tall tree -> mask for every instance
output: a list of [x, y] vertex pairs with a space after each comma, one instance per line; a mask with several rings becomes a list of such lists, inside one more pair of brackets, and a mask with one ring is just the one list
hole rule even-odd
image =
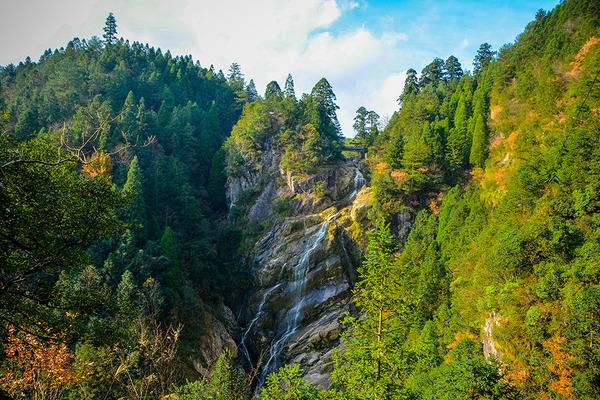
[[454, 126], [450, 131], [448, 142], [446, 157], [448, 164], [455, 172], [464, 166], [469, 153], [468, 132], [468, 106], [465, 93], [463, 93], [460, 98], [454, 118]]
[[139, 164], [138, 157], [134, 156], [128, 168], [127, 179], [123, 187], [123, 192], [129, 201], [126, 211], [126, 217], [129, 222], [139, 229], [145, 220], [145, 206], [143, 192], [142, 172]]
[[244, 75], [242, 74], [240, 65], [237, 63], [232, 63], [229, 68], [227, 79], [227, 82], [235, 94], [236, 103], [241, 104], [245, 104], [248, 100], [248, 93], [245, 89], [245, 82]]
[[444, 79], [447, 81], [458, 80], [463, 76], [463, 71], [461, 65], [459, 61], [454, 55], [449, 56], [444, 65]]
[[281, 89], [279, 85], [276, 81], [272, 81], [267, 84], [265, 92], [265, 98], [266, 100], [273, 99], [281, 99], [282, 97], [282, 93]]
[[355, 140], [358, 144], [363, 145], [368, 138], [367, 124], [367, 120], [368, 112], [367, 110], [363, 105], [356, 110], [356, 115], [354, 118], [354, 122], [353, 127], [355, 131]]
[[435, 86], [443, 79], [444, 73], [443, 71], [444, 67], [444, 61], [439, 58], [435, 58], [432, 62], [425, 67], [421, 72], [421, 75], [419, 81], [419, 85], [421, 88], [431, 83]]
[[284, 89], [284, 93], [285, 97], [290, 97], [295, 98], [295, 95], [294, 82], [291, 74], [288, 74], [285, 84]]
[[493, 59], [496, 52], [491, 50], [491, 45], [487, 43], [482, 43], [479, 48], [474, 59], [473, 66], [474, 64], [474, 70], [476, 73], [485, 68]]
[[346, 350], [337, 357], [333, 378], [341, 387], [360, 398], [379, 399], [395, 399], [401, 384], [397, 371], [403, 367], [394, 363], [393, 355], [399, 349], [393, 348], [398, 341], [394, 338], [395, 332], [389, 324], [399, 310], [391, 297], [398, 277], [394, 272], [397, 244], [387, 224], [379, 223], [377, 228], [369, 234], [369, 240], [365, 259], [359, 269], [359, 279], [354, 290], [354, 303], [361, 309], [361, 318], [347, 317], [345, 322], [350, 326], [345, 338]]
[[116, 42], [117, 38], [117, 28], [116, 19], [111, 11], [106, 19], [105, 26], [103, 29], [104, 32], [103, 37], [106, 44], [112, 44]]
[[246, 88], [247, 96], [249, 102], [255, 101], [259, 98], [258, 93], [254, 82], [252, 78], [248, 84]]
[[402, 104], [405, 99], [410, 95], [415, 94], [419, 92], [419, 85], [417, 75], [417, 71], [412, 68], [407, 70], [404, 88], [402, 93], [398, 99], [398, 104]]
[[313, 88], [311, 92], [311, 96], [316, 113], [315, 116], [313, 112], [313, 121], [319, 131], [331, 140], [339, 140], [340, 127], [336, 112], [339, 108], [336, 103], [336, 97], [330, 84], [325, 78], [321, 78]]

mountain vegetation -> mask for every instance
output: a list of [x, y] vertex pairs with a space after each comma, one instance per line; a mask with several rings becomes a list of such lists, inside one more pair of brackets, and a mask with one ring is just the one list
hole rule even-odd
[[[495, 51], [486, 42], [479, 47], [470, 72], [454, 57], [436, 58], [419, 72], [409, 68], [397, 110], [384, 127], [377, 113], [360, 106], [353, 121], [356, 135], [348, 144], [369, 150], [366, 161], [373, 196], [367, 224], [357, 228], [369, 232], [353, 291], [353, 307], [343, 320], [342, 346], [334, 352], [330, 389], [322, 390], [305, 380], [300, 365], [286, 365], [267, 376], [263, 387], [256, 387], [257, 369], [250, 368], [237, 351], [233, 310], [239, 311], [253, 286], [248, 253], [266, 227], [290, 216], [297, 210], [283, 198], [274, 203], [273, 218], [251, 223], [247, 209], [258, 194], [242, 190], [235, 199], [224, 190], [229, 178], [254, 179], [276, 154], [285, 176], [307, 178], [346, 158], [334, 91], [325, 77], [317, 82], [310, 93], [297, 97], [291, 74], [282, 88], [276, 80], [269, 83], [262, 97], [235, 62], [226, 74], [193, 60], [118, 37], [116, 17], [109, 14], [102, 38], [74, 39], [64, 48], [46, 51], [38, 60], [0, 67], [0, 338], [0, 397], [15, 399], [443, 399], [598, 399], [600, 393], [600, 7], [595, 0], [566, 0], [551, 11], [540, 10], [515, 41]], [[400, 240], [400, 215], [413, 215], [407, 240]]]

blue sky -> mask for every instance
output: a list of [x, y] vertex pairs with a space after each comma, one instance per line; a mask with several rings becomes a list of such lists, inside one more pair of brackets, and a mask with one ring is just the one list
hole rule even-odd
[[284, 83], [288, 72], [294, 76], [297, 92], [308, 92], [317, 80], [325, 76], [333, 85], [340, 107], [339, 116], [345, 136], [352, 136], [352, 120], [355, 110], [362, 105], [375, 110], [383, 117], [391, 115], [397, 108], [396, 100], [402, 89], [405, 71], [412, 66], [419, 71], [436, 56], [445, 59], [451, 54], [458, 57], [464, 68], [470, 69], [473, 56], [481, 43], [488, 42], [495, 49], [514, 40], [539, 8], [552, 9], [559, 1], [537, 0], [505, 1], [357, 0], [88, 0], [20, 1], [0, 0], [2, 12], [0, 16], [0, 65], [17, 62], [29, 55], [36, 61], [44, 49], [64, 46], [73, 37], [84, 38], [100, 34], [106, 16], [110, 10], [116, 14], [119, 34], [128, 39], [146, 42], [178, 54], [190, 54], [206, 66], [212, 64], [226, 71], [229, 63], [238, 62], [248, 79], [254, 78], [260, 92], [271, 79]]

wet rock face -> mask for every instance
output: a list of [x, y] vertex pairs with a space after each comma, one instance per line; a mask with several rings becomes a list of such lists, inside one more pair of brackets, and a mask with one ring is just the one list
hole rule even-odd
[[254, 366], [260, 359], [262, 369], [260, 379], [283, 364], [300, 363], [307, 380], [324, 388], [329, 386], [329, 375], [332, 369], [332, 351], [339, 345], [340, 321], [351, 304], [351, 291], [355, 278], [355, 270], [360, 260], [361, 249], [348, 229], [354, 223], [366, 218], [365, 204], [353, 208], [354, 201], [362, 192], [369, 191], [357, 161], [349, 160], [311, 176], [299, 178], [283, 173], [278, 185], [274, 180], [263, 185], [258, 184], [253, 189], [260, 193], [249, 210], [249, 218], [260, 218], [273, 216], [267, 211], [274, 198], [294, 198], [294, 215], [284, 219], [275, 219], [271, 227], [256, 243], [251, 256], [255, 290], [246, 307], [240, 347], [243, 356]]

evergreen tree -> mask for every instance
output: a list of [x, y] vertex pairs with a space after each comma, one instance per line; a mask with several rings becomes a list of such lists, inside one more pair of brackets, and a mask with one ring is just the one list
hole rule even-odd
[[313, 88], [311, 92], [311, 97], [313, 104], [311, 120], [318, 130], [321, 133], [331, 141], [339, 141], [340, 127], [336, 112], [339, 108], [336, 103], [336, 97], [330, 84], [325, 78], [321, 78]]
[[230, 351], [226, 348], [218, 358], [211, 375], [208, 390], [211, 399], [218, 400], [244, 400], [248, 399], [249, 393], [249, 389], [243, 372], [238, 368]]
[[368, 141], [369, 135], [367, 129], [367, 120], [368, 112], [364, 106], [362, 106], [357, 109], [356, 114], [354, 118], [354, 122], [353, 127], [355, 131], [355, 137], [354, 142], [360, 145], [364, 146]]
[[105, 26], [103, 29], [104, 32], [103, 37], [106, 44], [114, 44], [117, 39], [116, 34], [117, 36], [117, 28], [116, 19], [111, 11], [106, 19]]
[[119, 310], [120, 314], [125, 317], [132, 316], [133, 311], [133, 298], [136, 287], [135, 285], [133, 275], [127, 268], [123, 273], [120, 281], [118, 285], [116, 295], [117, 299], [117, 303]]
[[446, 159], [449, 165], [454, 172], [459, 171], [464, 166], [469, 153], [468, 130], [468, 107], [466, 97], [463, 93], [460, 98], [454, 118], [454, 126], [450, 131], [447, 148]]
[[332, 378], [344, 390], [360, 398], [391, 399], [397, 398], [402, 388], [402, 381], [397, 372], [403, 368], [397, 364], [394, 355], [398, 355], [397, 343], [399, 331], [391, 328], [390, 324], [396, 313], [401, 312], [401, 308], [395, 301], [392, 294], [397, 286], [397, 277], [394, 268], [397, 245], [388, 225], [379, 223], [378, 227], [369, 234], [369, 240], [365, 258], [358, 270], [359, 278], [354, 290], [354, 302], [361, 311], [361, 318], [347, 317], [345, 321], [350, 327], [345, 337], [346, 350], [336, 357], [336, 366]]
[[[249, 101], [248, 97], [248, 93], [245, 87], [245, 82], [244, 75], [242, 74], [240, 65], [237, 63], [232, 63], [229, 69], [227, 78], [227, 82], [235, 94], [236, 103], [243, 104]], [[221, 70], [220, 73], [224, 79], [222, 72]]]
[[444, 80], [449, 81], [455, 80], [459, 80], [463, 75], [463, 71], [461, 65], [459, 61], [454, 55], [449, 56], [444, 65]]
[[422, 88], [428, 84], [432, 84], [435, 86], [443, 79], [444, 75], [444, 61], [439, 58], [435, 58], [432, 62], [425, 67], [421, 72], [421, 75], [419, 81], [419, 86]]
[[120, 126], [122, 134], [131, 140], [136, 137], [137, 133], [137, 108], [135, 98], [133, 92], [129, 91], [125, 101], [122, 108], [120, 115]]
[[281, 89], [279, 85], [276, 81], [272, 81], [267, 84], [265, 92], [265, 100], [275, 99], [279, 99], [279, 100], [283, 97]]
[[372, 110], [368, 112], [366, 119], [368, 125], [369, 139], [369, 145], [372, 144], [373, 140], [378, 136], [379, 132], [379, 121], [380, 117], [379, 116], [376, 112]]
[[491, 50], [491, 45], [487, 43], [482, 43], [479, 48], [474, 59], [473, 66], [474, 64], [474, 70], [476, 73], [485, 68], [493, 59], [496, 52]]
[[150, 124], [150, 118], [146, 107], [145, 100], [142, 96], [138, 104], [137, 111], [135, 119], [136, 119], [136, 129], [138, 134], [142, 136], [142, 140], [149, 134]]
[[251, 79], [246, 87], [247, 97], [249, 102], [256, 101], [259, 97], [254, 81]]
[[295, 98], [295, 95], [294, 82], [292, 77], [291, 74], [288, 74], [285, 84], [284, 89], [284, 93], [285, 97], [288, 97]]
[[138, 228], [145, 222], [145, 207], [143, 191], [143, 177], [141, 169], [139, 165], [138, 157], [134, 156], [129, 166], [129, 168], [126, 181], [123, 188], [123, 193], [127, 196], [129, 203], [127, 207], [126, 216], [129, 223], [130, 223]]
[[406, 77], [403, 91], [401, 95], [398, 99], [400, 105], [409, 95], [415, 94], [419, 92], [419, 85], [417, 77], [417, 71], [411, 68], [407, 71], [407, 75]]

